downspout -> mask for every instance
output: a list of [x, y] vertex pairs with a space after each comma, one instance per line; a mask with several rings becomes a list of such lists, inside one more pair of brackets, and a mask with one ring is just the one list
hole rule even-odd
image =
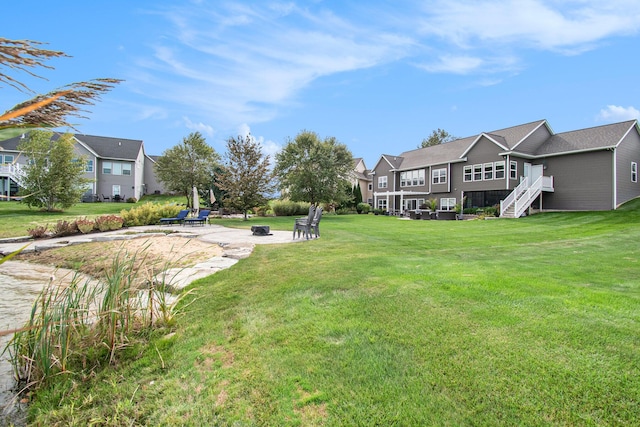
[[613, 164], [612, 170], [613, 172], [612, 188], [613, 192], [613, 205], [612, 209], [615, 210], [617, 207], [617, 151], [614, 146], [614, 148], [612, 148], [613, 154], [612, 158]]

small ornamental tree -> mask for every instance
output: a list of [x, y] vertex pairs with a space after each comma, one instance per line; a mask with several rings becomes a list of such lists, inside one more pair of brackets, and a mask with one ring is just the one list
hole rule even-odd
[[242, 211], [246, 221], [247, 219], [247, 210], [264, 204], [268, 199], [268, 195], [274, 191], [273, 174], [269, 167], [270, 165], [269, 156], [263, 156], [260, 144], [249, 134], [245, 137], [240, 136], [236, 138], [230, 137], [227, 141], [225, 159], [222, 172], [216, 176], [216, 185], [225, 192], [223, 203], [225, 207], [233, 208]]
[[17, 147], [29, 161], [24, 167], [21, 182], [20, 194], [22, 201], [30, 207], [38, 207], [47, 211], [62, 210], [68, 208], [79, 201], [86, 190], [86, 184], [92, 181], [83, 177], [85, 169], [85, 159], [78, 158], [74, 150], [74, 142], [73, 135], [69, 134], [62, 135], [58, 138], [53, 138], [52, 132], [38, 130], [30, 132], [27, 138]]

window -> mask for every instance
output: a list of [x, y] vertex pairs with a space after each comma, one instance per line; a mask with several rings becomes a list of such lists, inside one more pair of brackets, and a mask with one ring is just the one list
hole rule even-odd
[[121, 186], [119, 185], [113, 185], [112, 188], [112, 196], [120, 196], [121, 194]]
[[131, 176], [131, 164], [127, 163], [126, 164], [122, 164], [122, 175]]
[[472, 172], [472, 168], [474, 168], [470, 165], [464, 167], [464, 171], [463, 178], [464, 182], [468, 182], [472, 181], [472, 176], [473, 176]]
[[456, 199], [454, 198], [441, 198], [440, 201], [440, 209], [443, 210], [455, 210]]
[[103, 174], [111, 174], [112, 172], [112, 163], [110, 162], [103, 162]]
[[378, 178], [378, 188], [387, 188], [387, 176], [381, 176], [379, 177]]
[[[4, 164], [12, 164], [14, 160], [14, 156], [12, 155], [4, 155], [4, 160]], [[0, 163], [3, 163], [1, 160], [2, 158], [2, 156], [0, 156]]]
[[447, 177], [447, 170], [444, 168], [440, 169], [436, 169], [432, 170], [432, 183], [435, 184], [439, 184], [446, 183]]
[[638, 173], [637, 162], [631, 162], [631, 182], [637, 182]]
[[478, 181], [482, 180], [482, 165], [480, 164], [473, 166], [473, 181]]
[[[132, 166], [130, 163], [112, 162], [103, 162], [103, 174], [124, 175], [131, 176]], [[88, 169], [87, 172], [91, 172]]]
[[503, 161], [498, 161], [500, 162], [495, 162], [495, 179], [504, 179], [505, 175], [505, 162]]
[[85, 168], [85, 172], [93, 172], [93, 164], [94, 166], [93, 160], [88, 160], [86, 163]]
[[485, 163], [484, 166], [484, 180], [492, 180], [493, 178], [493, 163]]
[[401, 172], [400, 177], [400, 181], [401, 187], [408, 186], [416, 186], [425, 184], [425, 173], [424, 169], [419, 169], [421, 170], [417, 170]]
[[122, 163], [120, 163], [114, 162], [113, 165], [113, 172], [112, 170], [113, 175], [122, 175]]
[[368, 185], [368, 190], [371, 191], [373, 190], [373, 185], [374, 184], [370, 183]]
[[378, 199], [378, 208], [384, 210], [388, 209], [387, 208], [387, 200], [385, 199]]
[[518, 175], [517, 170], [517, 161], [510, 161], [510, 179], [516, 180]]

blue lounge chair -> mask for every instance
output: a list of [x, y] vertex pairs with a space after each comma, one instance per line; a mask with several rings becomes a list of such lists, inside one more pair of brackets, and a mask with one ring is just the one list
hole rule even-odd
[[183, 223], [190, 211], [187, 209], [183, 210], [181, 210], [177, 215], [176, 217], [170, 218], [161, 218], [160, 221], [161, 225], [162, 224]]
[[184, 220], [184, 224], [194, 225], [195, 224], [200, 224], [204, 226], [208, 221], [208, 217], [210, 213], [210, 210], [201, 210], [199, 213], [198, 217], [192, 218], [185, 218]]

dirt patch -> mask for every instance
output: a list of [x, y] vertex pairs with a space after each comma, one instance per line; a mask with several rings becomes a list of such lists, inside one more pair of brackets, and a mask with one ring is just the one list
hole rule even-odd
[[142, 268], [149, 271], [158, 271], [174, 267], [188, 267], [222, 254], [222, 248], [217, 245], [189, 238], [170, 236], [150, 236], [118, 241], [86, 243], [38, 252], [27, 253], [19, 255], [18, 260], [76, 270], [94, 277], [102, 277], [112, 266], [116, 258], [132, 257], [137, 269]]

